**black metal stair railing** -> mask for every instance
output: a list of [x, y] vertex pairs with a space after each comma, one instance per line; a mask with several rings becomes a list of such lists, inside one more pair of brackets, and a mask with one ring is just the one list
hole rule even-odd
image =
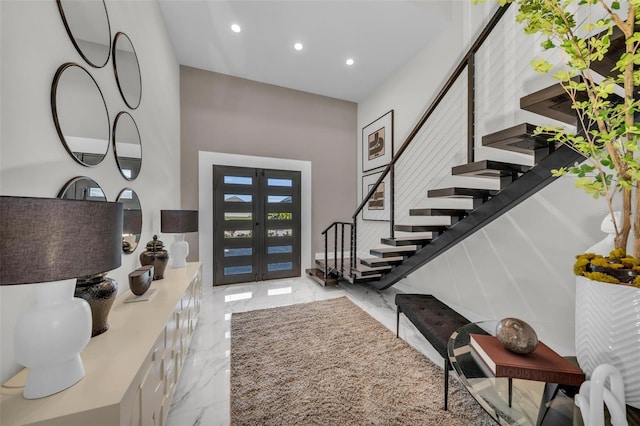
[[[344, 276], [345, 254], [345, 226], [349, 227], [348, 233], [350, 253], [354, 243], [354, 232], [355, 228], [353, 223], [349, 222], [343, 222], [335, 221], [322, 232], [324, 239], [324, 262], [323, 266], [324, 277], [325, 281], [331, 273], [335, 271], [339, 276]], [[333, 259], [334, 259], [333, 268], [329, 267], [328, 249], [329, 245], [329, 234], [333, 228], [333, 240], [334, 244]], [[350, 277], [355, 266], [355, 261], [354, 256], [352, 253], [350, 256], [348, 268], [348, 274]], [[338, 268], [338, 254], [340, 257], [340, 268]], [[339, 238], [338, 237], [340, 234], [340, 244], [338, 245]]]
[[393, 239], [395, 226], [394, 171], [395, 165], [446, 96], [452, 88], [457, 80], [466, 69], [468, 77], [467, 142], [467, 162], [474, 162], [474, 149], [475, 131], [474, 127], [475, 107], [475, 55], [501, 19], [511, 4], [507, 3], [503, 6], [499, 7], [452, 73], [429, 106], [420, 118], [399, 149], [393, 156], [391, 160], [352, 215], [353, 223], [353, 235], [352, 258], [356, 258], [357, 250], [357, 218], [388, 174], [390, 177], [390, 235]]

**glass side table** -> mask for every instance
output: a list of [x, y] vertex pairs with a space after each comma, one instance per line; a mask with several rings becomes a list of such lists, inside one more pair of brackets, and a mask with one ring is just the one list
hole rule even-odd
[[472, 354], [469, 344], [469, 334], [487, 334], [494, 335], [497, 321], [484, 321], [466, 325], [454, 332], [448, 343], [448, 353], [451, 364], [463, 385], [492, 418], [501, 425], [568, 425], [575, 426], [583, 424], [580, 418], [579, 411], [574, 405], [571, 393], [578, 390], [574, 388], [565, 389], [570, 397], [558, 385], [526, 380], [495, 377], [479, 358]]

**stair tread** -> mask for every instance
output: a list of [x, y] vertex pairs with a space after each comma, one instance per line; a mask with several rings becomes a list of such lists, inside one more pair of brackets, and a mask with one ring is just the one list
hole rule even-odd
[[394, 226], [394, 231], [411, 232], [434, 232], [438, 233], [443, 232], [451, 226], [447, 225], [431, 225], [427, 224], [423, 225], [417, 224], [411, 225], [407, 225], [399, 224]]
[[369, 251], [372, 253], [386, 253], [384, 254], [391, 253], [407, 253], [414, 252], [418, 250], [418, 246], [414, 245], [409, 245], [411, 246], [395, 247], [384, 247], [374, 248]]
[[464, 216], [471, 212], [471, 209], [467, 209], [459, 208], [461, 209], [449, 208], [425, 208], [423, 209], [410, 209], [409, 215], [412, 216]]
[[387, 257], [385, 258], [381, 257], [377, 257], [365, 258], [361, 259], [361, 263], [367, 266], [371, 266], [373, 267], [387, 265], [398, 265], [404, 261], [404, 257], [400, 256], [393, 257]]
[[345, 277], [345, 280], [353, 284], [354, 283], [362, 283], [372, 281], [377, 281], [381, 279], [383, 275], [381, 274], [372, 274], [374, 275], [357, 276], [353, 277], [349, 276], [350, 277]]
[[522, 123], [515, 126], [493, 133], [486, 135], [482, 137], [482, 145], [489, 147], [527, 154], [532, 154], [535, 150], [545, 148], [554, 143], [548, 140], [549, 136], [544, 134], [534, 135], [535, 131], [538, 126], [530, 123]]
[[482, 160], [452, 167], [452, 175], [461, 176], [468, 176], [494, 178], [498, 178], [504, 176], [509, 176], [513, 174], [522, 174], [529, 170], [530, 166], [490, 160]]
[[309, 268], [305, 270], [305, 271], [309, 277], [320, 284], [324, 286], [333, 285], [338, 285], [338, 278], [330, 277], [327, 279], [324, 278], [324, 271], [318, 268]]
[[553, 85], [533, 93], [525, 96], [520, 99], [520, 108], [528, 111], [572, 125], [576, 125], [577, 120], [575, 111], [571, 108], [572, 101], [560, 82]]
[[368, 266], [360, 263], [361, 264], [358, 264], [354, 270], [354, 272], [364, 273], [368, 272], [377, 271], [381, 271], [390, 270], [392, 266], [388, 265], [385, 265], [373, 267]]
[[407, 237], [383, 238], [381, 239], [381, 243], [384, 244], [393, 246], [416, 245], [424, 245], [429, 243], [433, 238], [432, 236], [405, 236]]
[[445, 188], [430, 190], [427, 192], [428, 197], [432, 197], [471, 198], [483, 198], [495, 195], [498, 191], [494, 190], [475, 188], [452, 187], [448, 188]]

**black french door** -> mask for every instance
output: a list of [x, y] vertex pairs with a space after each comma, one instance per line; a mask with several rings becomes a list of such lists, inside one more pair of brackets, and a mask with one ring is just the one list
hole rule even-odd
[[213, 254], [214, 285], [219, 285], [300, 276], [300, 240], [301, 227], [300, 172], [213, 165], [213, 174], [214, 247]]

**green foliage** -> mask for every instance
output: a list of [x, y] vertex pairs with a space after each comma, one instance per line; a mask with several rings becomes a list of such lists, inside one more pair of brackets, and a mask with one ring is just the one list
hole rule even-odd
[[[530, 63], [537, 73], [553, 73], [552, 77], [560, 83], [570, 98], [578, 119], [578, 129], [587, 129], [581, 132], [555, 127], [542, 127], [536, 130], [537, 134], [550, 135], [550, 140], [564, 144], [581, 153], [588, 159], [585, 163], [552, 170], [552, 176], [574, 175], [576, 186], [595, 198], [604, 198], [612, 214], [615, 196], [622, 192], [623, 208], [623, 224], [617, 224], [616, 247], [626, 247], [633, 214], [632, 199], [637, 191], [640, 177], [640, 124], [635, 121], [635, 113], [640, 111], [640, 99], [636, 99], [634, 84], [640, 86], [640, 32], [635, 32], [634, 23], [640, 23], [640, 0], [501, 0], [500, 4], [513, 3], [517, 5], [516, 21], [521, 24], [525, 33], [541, 36], [541, 47], [546, 51], [559, 51], [560, 63], [554, 64], [543, 58], [536, 58]], [[596, 76], [589, 65], [606, 58], [616, 64], [609, 76]], [[608, 56], [614, 35], [623, 34], [626, 50], [614, 58]], [[640, 257], [640, 243], [636, 243], [635, 257]], [[582, 16], [597, 17], [582, 23]], [[640, 230], [635, 230], [636, 239], [640, 240]], [[616, 94], [616, 89], [625, 93], [622, 97]], [[577, 267], [580, 271], [584, 264], [583, 259]]]

